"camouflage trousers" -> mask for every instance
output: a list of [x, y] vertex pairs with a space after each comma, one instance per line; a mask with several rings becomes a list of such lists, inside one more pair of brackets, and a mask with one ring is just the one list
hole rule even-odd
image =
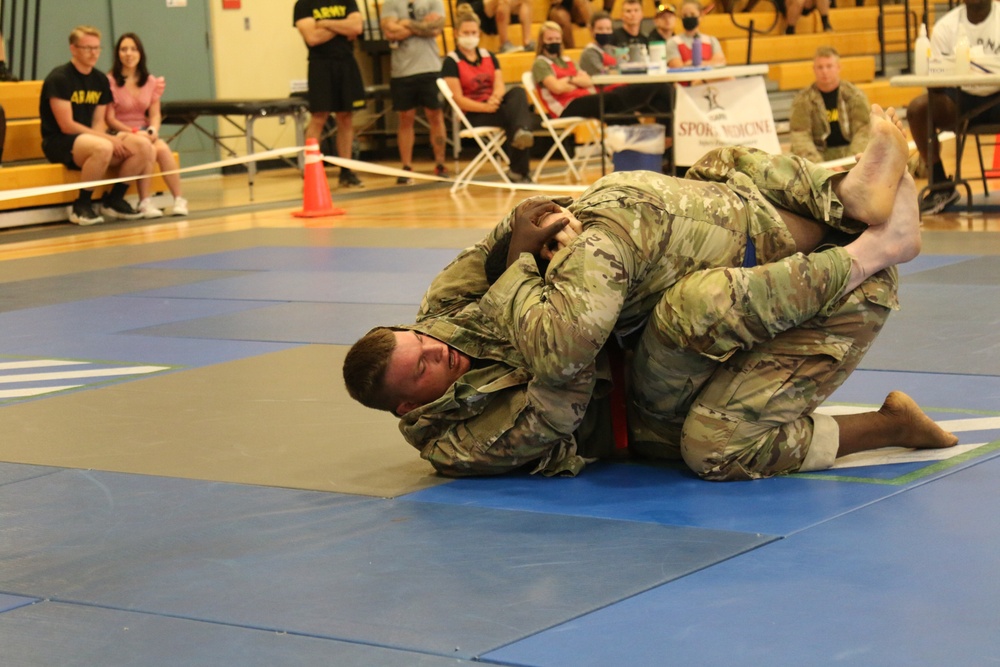
[[[671, 286], [653, 310], [632, 355], [629, 380], [630, 449], [637, 455], [654, 458], [680, 458], [702, 477], [712, 480], [742, 480], [829, 467], [836, 456], [839, 433], [835, 420], [812, 412], [853, 372], [896, 306], [896, 270], [881, 271], [852, 292], [842, 295], [852, 264], [845, 250], [835, 247], [805, 255], [797, 254], [751, 268], [717, 268], [691, 274]], [[689, 172], [690, 177], [727, 182], [749, 201], [753, 215], [769, 216], [770, 204], [819, 220], [841, 217], [843, 210], [830, 185], [834, 174], [796, 158], [737, 148], [712, 152]], [[864, 227], [845, 217], [841, 224], [847, 229]]]

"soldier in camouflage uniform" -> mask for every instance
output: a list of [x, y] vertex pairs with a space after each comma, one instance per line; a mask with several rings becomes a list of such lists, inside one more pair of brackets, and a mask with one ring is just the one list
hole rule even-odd
[[[683, 457], [691, 467], [709, 479], [742, 479], [829, 466], [837, 452], [837, 422], [808, 415], [853, 369], [895, 304], [895, 270], [881, 271], [844, 295], [852, 258], [839, 246], [809, 255], [795, 254], [795, 244], [776, 205], [853, 234], [865, 226], [844, 216], [831, 174], [799, 159], [733, 148], [713, 152], [688, 173], [700, 182], [647, 173], [613, 174], [594, 185], [569, 210], [585, 224], [581, 236], [555, 257], [542, 280], [531, 255], [523, 255], [490, 287], [483, 272], [487, 254], [512, 226], [512, 212], [478, 245], [465, 251], [439, 275], [426, 294], [416, 324], [398, 329], [396, 336], [414, 336], [423, 354], [448, 354], [446, 367], [462, 374], [435, 400], [399, 404], [401, 432], [441, 472], [448, 475], [497, 474], [531, 463], [535, 472], [576, 474], [585, 464], [600, 417], [594, 409], [607, 386], [599, 352], [612, 332], [624, 339], [640, 334], [631, 369], [630, 425], [634, 449], [645, 456]], [[710, 380], [716, 369], [729, 384]], [[344, 378], [353, 362], [349, 353]]]

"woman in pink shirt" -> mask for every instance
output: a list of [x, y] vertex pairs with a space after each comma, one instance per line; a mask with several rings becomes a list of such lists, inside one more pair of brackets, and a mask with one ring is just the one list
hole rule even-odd
[[[133, 33], [125, 33], [118, 39], [115, 50], [112, 71], [108, 75], [113, 95], [114, 102], [108, 106], [106, 115], [109, 128], [118, 131], [145, 133], [156, 149], [156, 159], [162, 172], [177, 170], [178, 166], [168, 145], [158, 136], [162, 117], [160, 107], [160, 98], [165, 87], [164, 78], [150, 75], [147, 68], [144, 49], [138, 36]], [[150, 179], [140, 179], [137, 185], [140, 200], [138, 208], [145, 218], [160, 218], [164, 212], [154, 207], [150, 199]], [[173, 215], [188, 215], [188, 205], [181, 193], [181, 180], [179, 174], [168, 174], [163, 176], [174, 198]]]

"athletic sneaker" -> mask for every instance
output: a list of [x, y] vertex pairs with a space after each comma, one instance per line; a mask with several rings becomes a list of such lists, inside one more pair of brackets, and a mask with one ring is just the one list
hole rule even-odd
[[145, 198], [139, 202], [138, 210], [142, 215], [143, 218], [150, 219], [163, 217], [164, 212], [154, 206], [150, 198]]
[[188, 205], [188, 201], [182, 197], [175, 197], [172, 212], [172, 216], [187, 216], [189, 212]]
[[362, 182], [354, 172], [349, 170], [342, 170], [339, 176], [339, 187], [350, 187], [363, 188], [364, 184]]
[[503, 54], [521, 51], [521, 47], [514, 46], [510, 41], [507, 41], [502, 44], [500, 48], [499, 53]]
[[434, 171], [434, 175], [441, 178], [449, 178], [450, 175], [448, 171], [446, 166], [442, 164], [436, 164]]
[[537, 47], [537, 43], [533, 40], [526, 43], [522, 49], [526, 52], [531, 52], [535, 51]]
[[524, 174], [520, 174], [513, 171], [508, 171], [506, 175], [509, 181], [514, 184], [530, 184], [534, 183], [532, 179], [528, 175]]
[[102, 202], [100, 210], [102, 215], [110, 219], [134, 220], [142, 218], [143, 214], [135, 209], [127, 202], [123, 199], [109, 199], [105, 198]]
[[[399, 176], [397, 179], [397, 185], [414, 185], [414, 179], [409, 177]], [[401, 168], [405, 171], [413, 172], [413, 171], [411, 166], [405, 166]]]
[[952, 204], [958, 201], [961, 197], [960, 193], [953, 187], [949, 189], [932, 191], [926, 195], [920, 203], [920, 214], [932, 215], [939, 213]]
[[94, 210], [92, 201], [84, 203], [76, 200], [72, 205], [69, 212], [69, 220], [73, 223], [82, 226], [86, 226], [104, 223], [105, 219]]
[[522, 128], [516, 131], [511, 141], [512, 147], [519, 150], [523, 150], [532, 147], [534, 143], [534, 136], [531, 131]]

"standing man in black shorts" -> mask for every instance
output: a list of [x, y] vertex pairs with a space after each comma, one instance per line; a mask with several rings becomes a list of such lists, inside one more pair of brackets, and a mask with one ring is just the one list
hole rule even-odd
[[[302, 36], [309, 51], [308, 83], [311, 118], [305, 136], [319, 141], [330, 113], [334, 113], [337, 127], [336, 141], [338, 157], [351, 159], [354, 134], [352, 112], [365, 107], [365, 92], [361, 74], [353, 53], [353, 42], [363, 29], [363, 21], [355, 0], [297, 0], [294, 9], [294, 24]], [[341, 167], [339, 182], [340, 187], [363, 187], [362, 181], [348, 168]]]
[[[445, 164], [446, 138], [442, 104], [436, 82], [441, 70], [441, 60], [437, 39], [444, 27], [444, 6], [441, 0], [386, 0], [382, 6], [381, 25], [384, 37], [392, 42], [390, 89], [393, 106], [399, 117], [397, 140], [403, 170], [411, 171], [415, 133], [414, 124], [418, 107], [423, 107], [429, 128], [430, 138], [436, 164], [434, 174], [446, 178], [448, 174]], [[413, 184], [413, 178], [401, 175], [396, 182], [402, 185]]]
[[[71, 61], [54, 69], [43, 82], [39, 107], [43, 152], [48, 160], [79, 171], [84, 182], [101, 180], [109, 167], [118, 166], [120, 177], [151, 175], [155, 157], [154, 147], [145, 134], [122, 132], [109, 134], [105, 118], [106, 107], [113, 99], [107, 75], [94, 69], [101, 51], [101, 35], [98, 29], [91, 26], [77, 26], [69, 36]], [[93, 189], [81, 187], [78, 199], [70, 206], [69, 221], [79, 225], [99, 224], [110, 218], [133, 220], [143, 215], [123, 199], [128, 187], [128, 182], [115, 184], [103, 198], [100, 215], [93, 210]]]

